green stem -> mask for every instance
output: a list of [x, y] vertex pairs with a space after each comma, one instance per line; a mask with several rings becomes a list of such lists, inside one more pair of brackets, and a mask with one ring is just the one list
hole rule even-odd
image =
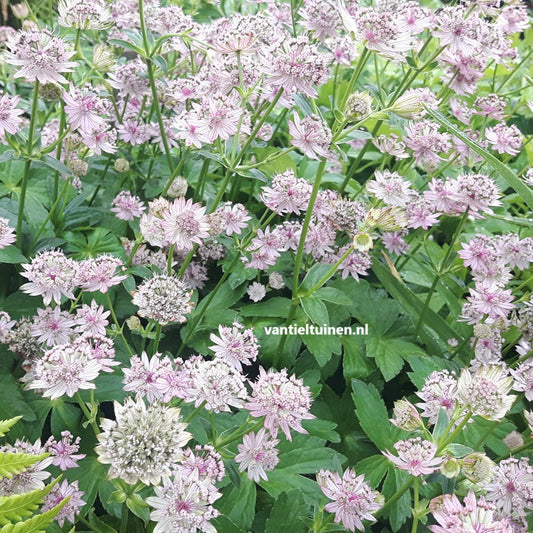
[[354, 250], [354, 246], [352, 244], [348, 249], [343, 255], [331, 268], [312, 288], [308, 290], [305, 294], [301, 295], [302, 297], [306, 297], [310, 296], [317, 290], [323, 286], [334, 274], [342, 263]]
[[88, 409], [79, 392], [76, 392], [76, 398], [78, 403], [88, 422], [89, 422], [95, 433], [95, 435], [99, 435], [100, 434], [100, 430], [97, 424], [93, 418], [92, 414]]
[[149, 47], [144, 14], [144, 0], [139, 0], [139, 10], [141, 30], [147, 68], [147, 72], [153, 100], [158, 124], [164, 149], [170, 172], [173, 173], [174, 169], [174, 166], [166, 134], [158, 98], [157, 87], [156, 88], [154, 73], [152, 57]]
[[120, 527], [119, 532], [120, 533], [128, 533], [128, 527], [129, 511], [127, 505], [124, 503], [122, 506]]
[[[468, 422], [472, 416], [472, 412], [468, 412], [457, 426], [453, 432], [440, 444], [435, 455], [439, 455], [448, 445], [454, 441], [457, 436], [461, 433]], [[452, 420], [451, 425], [453, 422], [453, 418]]]
[[375, 519], [382, 515], [390, 509], [394, 503], [400, 499], [407, 490], [409, 490], [417, 478], [413, 476], [405, 482], [403, 486], [399, 488], [393, 496], [386, 502], [384, 506], [375, 513], [374, 512]]
[[207, 158], [205, 158], [202, 164], [199, 177], [197, 187], [194, 196], [195, 201], [200, 201], [203, 197], [204, 190], [206, 178], [208, 173], [208, 171], [210, 164], [210, 160]]
[[20, 193], [16, 232], [17, 244], [20, 248], [21, 242], [22, 225], [24, 213], [25, 200], [29, 175], [31, 164], [31, 159], [33, 148], [33, 143], [36, 126], [39, 86], [39, 82], [37, 79], [35, 82], [32, 104], [29, 130], [27, 146], [27, 159], [25, 164]]
[[244, 424], [234, 432], [227, 437], [220, 440], [217, 440], [214, 444], [215, 448], [217, 449], [221, 448], [234, 441], [241, 438], [245, 434], [255, 431], [263, 426], [264, 422], [262, 417], [260, 420], [256, 422], [253, 426], [249, 427], [249, 421], [247, 420], [245, 424]]
[[120, 336], [130, 356], [133, 356], [133, 351], [129, 345], [124, 335], [123, 331], [123, 327], [120, 326], [113, 306], [109, 291], [106, 292], [106, 296], [110, 312], [114, 323], [117, 329], [116, 333]]
[[533, 439], [530, 439], [530, 440], [521, 446], [515, 449], [511, 450], [500, 456], [496, 459], [496, 463], [497, 463], [502, 460], [506, 459], [512, 455], [514, 455], [520, 453], [529, 449], [533, 446]]
[[341, 99], [340, 98], [338, 109], [343, 113], [346, 102], [348, 98], [352, 93], [359, 77], [364, 67], [369, 56], [369, 50], [365, 48], [362, 53], [355, 68], [349, 83]]
[[192, 411], [188, 417], [184, 419], [184, 423], [188, 424], [204, 407], [206, 403], [205, 401], [204, 401], [197, 407]]
[[413, 507], [413, 521], [411, 531], [411, 533], [416, 533], [418, 528], [418, 522], [419, 522], [417, 514], [417, 509], [419, 505], [419, 481], [417, 477], [415, 479], [413, 494], [414, 492]]

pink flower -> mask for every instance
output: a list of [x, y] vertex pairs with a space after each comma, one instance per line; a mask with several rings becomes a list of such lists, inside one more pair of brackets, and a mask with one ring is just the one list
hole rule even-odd
[[75, 347], [71, 344], [61, 344], [45, 352], [43, 357], [34, 363], [29, 374], [22, 380], [29, 382], [26, 388], [42, 390], [44, 397], [48, 397], [53, 400], [64, 395], [71, 397], [81, 389], [95, 389], [95, 384], [91, 382], [97, 377], [101, 369], [101, 364], [93, 358], [90, 347], [86, 345]]
[[331, 156], [330, 147], [332, 139], [332, 135], [327, 124], [315, 115], [308, 116], [301, 120], [297, 113], [293, 118], [293, 122], [289, 121], [289, 132], [292, 138], [290, 143], [294, 146], [301, 149], [304, 154], [313, 159], [318, 159], [321, 157], [327, 158]]
[[415, 393], [424, 401], [415, 405], [422, 410], [421, 416], [428, 418], [429, 424], [436, 424], [440, 410], [444, 409], [450, 418], [455, 409], [457, 393], [457, 379], [446, 370], [442, 371], [434, 371], [426, 378], [424, 386], [420, 391]]
[[76, 310], [76, 317], [75, 322], [76, 324], [75, 331], [82, 334], [86, 334], [91, 336], [102, 335], [106, 335], [106, 326], [110, 323], [106, 318], [110, 315], [110, 311], [105, 311], [104, 307], [99, 305], [93, 300], [92, 300], [90, 305], [84, 304]]
[[257, 339], [253, 333], [253, 329], [245, 329], [239, 322], [234, 322], [232, 327], [219, 325], [219, 336], [211, 333], [209, 339], [216, 344], [208, 348], [214, 351], [216, 356], [221, 358], [238, 370], [242, 372], [242, 365], [249, 365], [256, 360], [258, 353], [258, 344]]
[[71, 342], [74, 333], [73, 328], [75, 323], [74, 316], [65, 311], [61, 311], [60, 307], [53, 308], [48, 307], [44, 309], [37, 309], [37, 316], [34, 317], [33, 325], [31, 327], [31, 332], [32, 336], [37, 337], [38, 342], [47, 344], [49, 346]]
[[6, 132], [13, 135], [18, 132], [22, 123], [22, 119], [19, 117], [25, 112], [21, 109], [17, 109], [16, 106], [20, 100], [20, 96], [10, 97], [6, 94], [3, 94], [0, 98], [0, 140], [5, 141], [5, 136]]
[[130, 191], [121, 191], [113, 200], [112, 205], [114, 206], [109, 211], [116, 213], [116, 217], [122, 220], [131, 221], [141, 216], [143, 211], [145, 210], [145, 206], [138, 196], [132, 195]]
[[58, 442], [51, 436], [45, 444], [45, 449], [54, 458], [52, 464], [59, 467], [63, 471], [64, 471], [70, 468], [75, 468], [79, 466], [77, 462], [87, 456], [84, 454], [77, 454], [79, 447], [80, 437], [76, 437], [75, 441], [73, 435], [68, 431], [63, 431], [61, 434], [62, 439]]
[[515, 306], [512, 302], [513, 298], [512, 291], [503, 289], [493, 284], [481, 283], [476, 285], [476, 288], [469, 288], [470, 296], [466, 298], [476, 312], [483, 314], [487, 314], [492, 319], [500, 317], [505, 318]]
[[312, 402], [310, 389], [303, 385], [303, 381], [293, 375], [288, 378], [286, 369], [277, 372], [272, 369], [267, 372], [260, 366], [257, 381], [252, 385], [253, 393], [245, 408], [249, 410], [251, 415], [255, 417], [265, 416], [264, 427], [269, 430], [273, 437], [277, 437], [278, 431], [281, 428], [288, 440], [292, 440], [290, 430], [291, 428], [300, 433], [308, 433], [301, 425], [302, 420], [316, 418], [309, 412]]
[[382, 453], [399, 468], [406, 471], [413, 476], [421, 476], [431, 474], [437, 470], [442, 462], [443, 457], [435, 457], [437, 450], [437, 446], [429, 441], [417, 437], [411, 439], [395, 442], [394, 447], [398, 453], [398, 456], [394, 456], [388, 451]]
[[93, 292], [97, 291], [105, 294], [109, 288], [122, 282], [128, 276], [124, 275], [116, 274], [116, 270], [123, 268], [123, 263], [120, 258], [104, 254], [97, 257], [84, 260], [80, 262], [77, 280], [80, 287], [87, 292]]
[[508, 126], [503, 122], [495, 126], [486, 129], [485, 136], [491, 145], [492, 149], [501, 154], [506, 153], [513, 156], [517, 155], [520, 151], [522, 144], [522, 134], [516, 125]]
[[206, 208], [197, 203], [193, 203], [192, 199], [186, 200], [183, 196], [173, 201], [168, 208], [162, 212], [162, 227], [165, 233], [165, 237], [168, 242], [175, 245], [178, 250], [192, 250], [194, 243], [201, 244], [203, 239], [209, 236], [209, 225], [205, 214]]
[[42, 296], [44, 304], [47, 305], [53, 300], [59, 305], [61, 302], [61, 295], [66, 295], [69, 299], [74, 297], [73, 291], [77, 283], [77, 278], [78, 266], [75, 261], [65, 256], [63, 252], [53, 250], [43, 252], [33, 258], [31, 263], [22, 265], [26, 272], [22, 272], [21, 275], [27, 278], [30, 282], [21, 286], [22, 291], [35, 296]]
[[9, 226], [9, 220], [4, 218], [0, 217], [0, 250], [14, 243], [16, 240], [15, 232], [13, 228]]
[[372, 513], [380, 509], [383, 505], [383, 498], [379, 492], [372, 490], [363, 475], [357, 476], [354, 470], [347, 468], [342, 477], [336, 472], [321, 470], [317, 475], [317, 482], [320, 488], [327, 498], [334, 501], [325, 505], [324, 510], [335, 514], [335, 523], [341, 523], [347, 529], [352, 532], [356, 530], [365, 531], [363, 520], [376, 521]]
[[262, 427], [257, 434], [253, 432], [243, 436], [243, 443], [238, 445], [239, 454], [235, 456], [235, 462], [240, 464], [238, 470], [242, 472], [246, 470], [249, 479], [259, 483], [261, 479], [267, 481], [268, 479], [266, 472], [273, 470], [279, 462], [278, 454], [279, 450], [275, 447], [279, 443], [279, 439], [273, 439], [270, 434], [266, 432]]
[[105, 126], [109, 103], [101, 99], [88, 88], [79, 89], [71, 84], [68, 92], [63, 93], [63, 99], [65, 103], [64, 109], [68, 116], [72, 129], [87, 132], [98, 130]]
[[68, 497], [68, 501], [54, 518], [58, 523], [61, 528], [66, 521], [74, 524], [76, 520], [75, 516], [80, 513], [81, 508], [85, 505], [85, 501], [81, 499], [85, 492], [78, 490], [78, 480], [69, 483], [66, 479], [61, 484], [55, 485], [45, 498], [41, 511], [43, 513], [55, 507]]
[[264, 186], [262, 190], [261, 198], [266, 207], [279, 214], [294, 213], [298, 215], [307, 209], [312, 191], [312, 184], [303, 178], [297, 178], [292, 170], [288, 170], [282, 173], [274, 175], [272, 179], [272, 187]]
[[66, 79], [60, 73], [71, 72], [76, 63], [69, 60], [76, 54], [62, 39], [52, 35], [48, 30], [21, 31], [15, 34], [8, 43], [9, 51], [6, 55], [7, 63], [20, 67], [13, 77], [22, 78], [31, 82], [38, 81], [42, 83], [65, 83]]

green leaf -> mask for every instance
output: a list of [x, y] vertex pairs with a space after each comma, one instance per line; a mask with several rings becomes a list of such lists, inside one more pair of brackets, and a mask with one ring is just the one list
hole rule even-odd
[[367, 355], [370, 357], [374, 357], [377, 365], [386, 381], [390, 381], [394, 377], [399, 374], [403, 366], [404, 362], [402, 358], [394, 349], [394, 340], [383, 338], [370, 337], [367, 341]]
[[26, 258], [16, 246], [11, 245], [4, 248], [0, 250], [0, 263], [7, 263], [11, 264], [22, 263], [28, 262]]
[[322, 280], [325, 275], [331, 270], [331, 265], [317, 263], [311, 267], [304, 278], [299, 288], [299, 292], [304, 294], [315, 286], [318, 282]]
[[460, 131], [439, 112], [426, 107], [427, 112], [440, 124], [447, 130], [463, 142], [484, 159], [488, 164], [492, 166], [505, 181], [526, 203], [533, 210], [533, 193], [530, 188], [521, 181], [510, 168], [493, 155], [484, 149], [466, 135]]
[[54, 482], [41, 489], [37, 489], [26, 493], [0, 497], [0, 524], [4, 525], [8, 523], [19, 522], [31, 515], [38, 509], [44, 498], [52, 489], [56, 482]]
[[362, 460], [357, 464], [356, 473], [365, 475], [365, 479], [374, 489], [378, 486], [387, 473], [390, 467], [390, 461], [383, 455], [373, 455]]
[[[411, 515], [411, 504], [412, 506], [410, 491], [406, 491], [391, 508], [388, 514], [392, 531], [394, 532], [398, 531], [405, 522]], [[397, 469], [390, 469], [383, 487], [383, 493], [385, 496], [386, 500], [390, 498], [404, 485], [408, 478], [406, 473]]]
[[[391, 271], [384, 265], [377, 260], [373, 261], [372, 269], [375, 274], [384, 287], [391, 295], [399, 303], [413, 316], [418, 318], [424, 312], [424, 323], [422, 328], [425, 342], [435, 347], [435, 342], [434, 335], [431, 330], [438, 335], [443, 347], [448, 339], [455, 338], [462, 344], [464, 339], [440, 316], [429, 308], [425, 307], [424, 303], [408, 287], [395, 277]], [[441, 346], [441, 351], [445, 350]]]
[[330, 359], [333, 353], [340, 355], [342, 348], [342, 344], [340, 336], [332, 335], [301, 335], [302, 340], [321, 367], [325, 366]]
[[11, 374], [0, 375], [0, 416], [5, 417], [9, 417], [23, 413], [23, 419], [27, 422], [32, 422], [36, 420], [36, 416], [32, 408], [26, 403], [20, 390], [19, 384]]
[[47, 528], [53, 521], [59, 512], [68, 502], [70, 498], [68, 497], [61, 501], [58, 505], [48, 511], [33, 517], [25, 521], [14, 524], [5, 525], [0, 531], [0, 533], [45, 533]]
[[359, 336], [343, 336], [341, 340], [344, 348], [343, 367], [344, 378], [348, 381], [354, 378], [361, 379], [366, 379], [375, 368], [375, 367], [371, 359], [366, 356], [364, 338]]
[[298, 489], [294, 489], [289, 492], [282, 492], [276, 500], [266, 524], [265, 533], [305, 533], [306, 529], [304, 525], [299, 519], [307, 515], [309, 507], [305, 502], [304, 495], [302, 491]]
[[239, 488], [234, 485], [229, 488], [225, 488], [223, 497], [219, 500], [216, 506], [220, 512], [231, 520], [236, 525], [248, 531], [253, 522], [255, 515], [256, 493], [256, 484], [248, 478], [247, 475], [241, 475], [241, 480]]
[[351, 305], [354, 303], [351, 299], [347, 294], [340, 290], [333, 287], [322, 287], [313, 293], [313, 296], [321, 300], [330, 302], [339, 305]]
[[0, 423], [0, 437], [3, 437], [8, 432], [10, 428], [18, 422], [22, 417], [23, 416], [19, 416], [6, 420], [1, 420]]
[[291, 300], [288, 298], [278, 297], [274, 297], [262, 302], [243, 306], [239, 313], [244, 317], [250, 317], [254, 316], [265, 317], [274, 317], [287, 318], [291, 305]]
[[41, 161], [35, 161], [35, 166], [39, 166], [43, 164], [48, 167], [64, 175], [68, 176], [72, 176], [72, 170], [67, 166], [58, 160], [53, 157], [49, 155], [43, 155]]
[[375, 444], [378, 449], [383, 450], [390, 448], [399, 437], [399, 430], [390, 424], [388, 413], [380, 394], [374, 385], [365, 383], [356, 379], [352, 379], [352, 397], [356, 408], [355, 412], [362, 428], [370, 440]]
[[5, 477], [9, 479], [18, 474], [26, 470], [30, 466], [48, 457], [48, 453], [37, 455], [20, 453], [0, 452], [0, 477]]
[[94, 533], [117, 533], [117, 530], [112, 527], [96, 517], [92, 511], [89, 515], [89, 522], [91, 526]]
[[321, 325], [329, 325], [329, 314], [326, 305], [322, 301], [317, 299], [313, 297], [305, 297], [300, 299], [301, 306], [303, 310], [307, 316], [314, 324]]

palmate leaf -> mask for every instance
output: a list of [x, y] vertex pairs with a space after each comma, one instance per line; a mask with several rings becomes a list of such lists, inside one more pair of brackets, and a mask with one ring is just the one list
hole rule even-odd
[[0, 477], [12, 478], [13, 476], [22, 472], [32, 465], [48, 457], [47, 453], [38, 455], [30, 454], [18, 453], [0, 452]]
[[4, 497], [0, 497], [0, 525], [5, 525], [11, 523], [21, 522], [23, 519], [33, 515], [43, 501], [45, 496], [50, 492], [58, 480], [57, 479], [42, 489], [36, 489], [26, 493], [13, 495]]
[[53, 508], [45, 512], [22, 522], [18, 522], [17, 524], [10, 524], [6, 525], [0, 529], [0, 533], [46, 533], [46, 529], [53, 521], [55, 517], [71, 498], [67, 497]]
[[0, 437], [3, 437], [16, 422], [22, 418], [22, 416], [18, 416], [7, 420], [0, 420]]

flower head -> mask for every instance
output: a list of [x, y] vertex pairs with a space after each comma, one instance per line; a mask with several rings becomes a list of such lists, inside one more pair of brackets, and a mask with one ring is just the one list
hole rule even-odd
[[278, 454], [279, 450], [275, 447], [279, 443], [279, 439], [273, 439], [270, 434], [262, 427], [257, 434], [253, 432], [243, 436], [243, 443], [238, 445], [238, 454], [235, 458], [235, 462], [239, 464], [239, 470], [242, 472], [246, 470], [249, 479], [259, 483], [261, 479], [266, 480], [268, 479], [266, 472], [274, 469], [279, 462]]
[[242, 364], [249, 365], [257, 358], [258, 350], [258, 343], [252, 329], [245, 329], [239, 322], [234, 322], [233, 327], [219, 325], [219, 336], [211, 334], [209, 339], [216, 344], [208, 348], [214, 351], [216, 356], [221, 358], [241, 372], [242, 370]]
[[438, 470], [443, 460], [443, 457], [436, 457], [437, 446], [429, 441], [417, 437], [406, 440], [401, 440], [395, 443], [394, 447], [398, 453], [398, 457], [393, 455], [387, 451], [382, 453], [399, 468], [408, 472], [414, 476], [421, 476], [430, 474]]
[[380, 493], [371, 489], [363, 475], [357, 476], [353, 469], [347, 469], [342, 476], [335, 472], [321, 470], [317, 475], [317, 483], [326, 497], [333, 501], [327, 504], [324, 508], [327, 512], [335, 513], [335, 523], [340, 523], [350, 531], [360, 530], [365, 532], [364, 520], [376, 522], [373, 513], [382, 507], [384, 499]]
[[99, 461], [104, 464], [110, 464], [109, 477], [122, 479], [131, 485], [141, 481], [146, 484], [158, 484], [162, 477], [167, 478], [171, 475], [172, 469], [184, 456], [182, 449], [193, 436], [185, 430], [187, 425], [181, 421], [180, 410], [155, 403], [147, 406], [142, 399], [126, 398], [124, 405], [114, 402], [116, 420], [101, 419], [102, 432], [97, 436], [99, 443], [96, 449]]
[[176, 277], [164, 275], [157, 275], [142, 283], [133, 294], [132, 303], [139, 307], [138, 316], [152, 319], [163, 325], [173, 322], [181, 323], [186, 321], [186, 315], [191, 312], [193, 305], [190, 300], [192, 293], [184, 283]]
[[78, 480], [69, 483], [66, 479], [59, 484], [55, 485], [45, 498], [41, 510], [43, 513], [52, 509], [61, 503], [68, 497], [68, 501], [59, 511], [53, 520], [58, 522], [59, 526], [63, 527], [65, 520], [73, 524], [76, 522], [76, 516], [80, 513], [81, 509], [86, 503], [82, 498], [85, 492], [78, 490]]
[[311, 393], [308, 387], [303, 385], [303, 381], [293, 375], [289, 377], [286, 368], [276, 373], [272, 368], [267, 372], [260, 366], [260, 373], [256, 382], [252, 384], [252, 397], [245, 406], [253, 417], [265, 417], [264, 427], [269, 430], [273, 437], [276, 437], [280, 428], [284, 433], [288, 440], [292, 440], [290, 430], [291, 428], [300, 433], [308, 433], [301, 425], [302, 420], [315, 418], [310, 412], [311, 402]]

